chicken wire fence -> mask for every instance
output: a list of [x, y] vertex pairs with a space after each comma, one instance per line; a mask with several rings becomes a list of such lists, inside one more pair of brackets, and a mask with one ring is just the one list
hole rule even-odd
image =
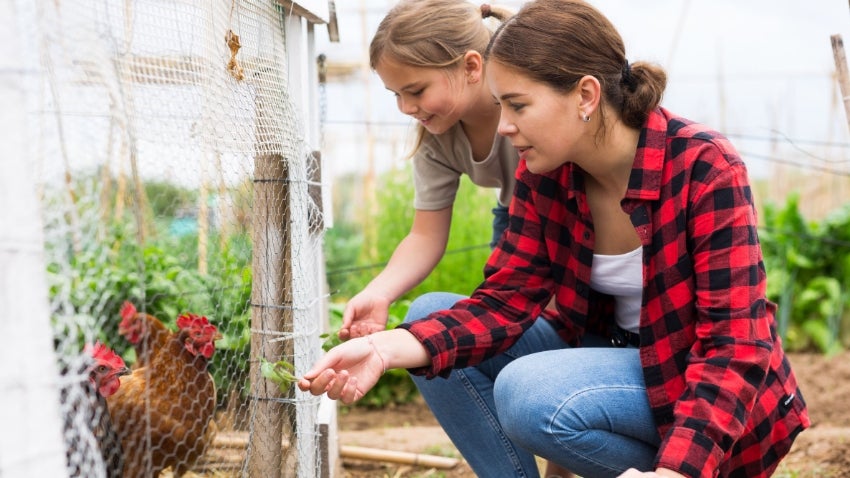
[[[116, 476], [111, 468], [124, 469], [124, 476], [202, 476], [317, 476], [320, 463], [316, 417], [319, 399], [296, 391], [288, 379], [307, 370], [320, 354], [324, 299], [320, 159], [306, 138], [303, 109], [291, 89], [304, 66], [290, 63], [287, 32], [292, 13], [272, 0], [194, 1], [170, 0], [64, 0], [60, 2], [18, 2], [17, 21], [34, 68], [24, 70], [28, 122], [43, 219], [49, 302], [69, 475], [89, 477]], [[90, 385], [100, 359], [88, 357], [85, 347], [100, 343], [117, 352], [127, 369], [116, 392]], [[116, 436], [103, 433], [102, 418], [110, 418]], [[110, 454], [117, 436], [121, 455]], [[98, 405], [98, 395], [106, 395], [106, 406]]]

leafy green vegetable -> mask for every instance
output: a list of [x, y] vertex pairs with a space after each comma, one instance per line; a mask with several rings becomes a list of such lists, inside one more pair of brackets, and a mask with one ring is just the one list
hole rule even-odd
[[298, 380], [294, 373], [295, 369], [293, 365], [287, 361], [281, 360], [273, 363], [261, 357], [261, 372], [264, 377], [274, 382], [278, 385], [280, 392], [288, 391], [292, 384]]

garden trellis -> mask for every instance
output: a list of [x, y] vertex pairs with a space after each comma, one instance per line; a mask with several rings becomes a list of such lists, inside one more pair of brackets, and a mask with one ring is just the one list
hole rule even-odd
[[[320, 457], [318, 411], [320, 400], [264, 377], [262, 362], [291, 362], [297, 375], [305, 372], [321, 353], [321, 335], [325, 330], [327, 297], [321, 244], [325, 226], [317, 109], [318, 81], [313, 38], [319, 25], [331, 22], [332, 2], [312, 1], [234, 0], [207, 2], [180, 0], [69, 0], [58, 2], [5, 2], [1, 23], [18, 46], [1, 75], [16, 85], [0, 92], [22, 110], [12, 130], [16, 169], [4, 167], [3, 184], [33, 196], [29, 225], [41, 224], [37, 231], [22, 225], [25, 240], [43, 240], [43, 263], [39, 261], [41, 247], [31, 244], [35, 264], [44, 264], [42, 277], [27, 284], [40, 289], [41, 307], [2, 307], [4, 312], [28, 310], [49, 315], [50, 333], [41, 337], [55, 363], [43, 363], [43, 375], [23, 384], [25, 394], [80, 394], [87, 377], [72, 371], [85, 343], [102, 341], [133, 362], [133, 347], [117, 332], [120, 306], [127, 300], [175, 330], [177, 315], [188, 312], [208, 317], [222, 335], [208, 368], [216, 383], [215, 439], [192, 471], [205, 476], [319, 476], [327, 466]], [[0, 466], [1, 476], [35, 476], [24, 452], [17, 463], [3, 451]], [[85, 453], [75, 458], [87, 477], [105, 476], [100, 457]], [[46, 434], [44, 443], [82, 443], [92, 438], [74, 427], [68, 440], [50, 441], [61, 433]], [[3, 235], [0, 258], [14, 257], [20, 245]], [[59, 402], [60, 421], [42, 427], [56, 427], [79, 411]], [[0, 215], [0, 229], [10, 232], [19, 216]], [[0, 394], [8, 396], [17, 382], [2, 380]], [[3, 303], [22, 299], [3, 294]], [[22, 319], [4, 315], [3, 323]], [[140, 423], [142, 435], [152, 425]], [[157, 397], [140, 397], [152, 404]]]

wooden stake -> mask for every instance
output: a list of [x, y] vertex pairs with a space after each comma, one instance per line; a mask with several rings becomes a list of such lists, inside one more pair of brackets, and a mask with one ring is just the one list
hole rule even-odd
[[210, 231], [209, 212], [209, 199], [210, 195], [209, 190], [209, 186], [206, 175], [206, 162], [207, 155], [203, 154], [201, 157], [199, 166], [201, 174], [201, 181], [198, 202], [198, 212], [197, 216], [198, 232], [198, 271], [201, 275], [206, 276], [208, 272], [208, 243]]
[[443, 469], [449, 469], [455, 467], [459, 463], [458, 459], [432, 455], [428, 455], [409, 452], [387, 450], [355, 446], [350, 446], [342, 445], [340, 448], [340, 456], [346, 458], [360, 459], [405, 464]]
[[830, 37], [831, 41], [839, 84], [848, 123], [848, 127], [850, 127], [850, 74], [848, 74], [848, 69], [846, 57], [842, 38], [840, 34], [835, 34]]

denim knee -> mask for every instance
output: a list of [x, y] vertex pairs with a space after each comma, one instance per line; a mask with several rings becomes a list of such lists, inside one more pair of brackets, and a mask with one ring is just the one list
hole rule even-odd
[[540, 376], [531, 376], [519, 367], [515, 366], [517, 361], [523, 361], [522, 357], [506, 366], [496, 378], [493, 390], [496, 412], [505, 434], [513, 440], [527, 447], [533, 447], [533, 437], [547, 429], [549, 425], [548, 420], [549, 414], [544, 412], [544, 407], [537, 399], [535, 392], [539, 390]]
[[434, 312], [450, 308], [456, 302], [464, 297], [458, 294], [443, 292], [429, 292], [415, 299], [411, 304], [405, 317], [404, 323], [408, 323], [423, 318]]

